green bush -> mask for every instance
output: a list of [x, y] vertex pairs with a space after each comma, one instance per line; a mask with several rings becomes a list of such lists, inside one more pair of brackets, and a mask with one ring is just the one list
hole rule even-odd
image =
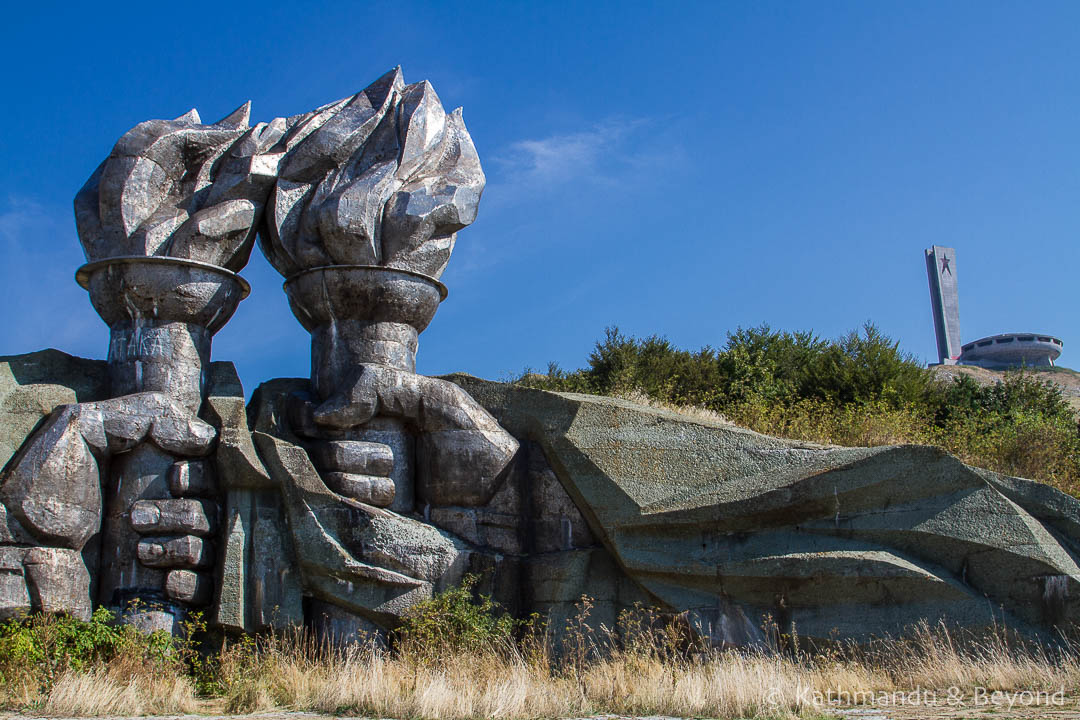
[[905, 354], [873, 325], [868, 323], [861, 332], [854, 331], [835, 341], [823, 341], [812, 333], [775, 332], [765, 325], [729, 333], [725, 348], [719, 351], [707, 346], [695, 352], [676, 349], [664, 338], [653, 336], [640, 340], [623, 335], [617, 328], [609, 328], [589, 357], [589, 368], [568, 373], [552, 363], [546, 376], [527, 373], [516, 381], [529, 386], [560, 391], [608, 394], [637, 390], [654, 398], [678, 404], [698, 405], [722, 412], [727, 408], [745, 402], [791, 403], [806, 399], [817, 399], [836, 404], [885, 400], [896, 406], [921, 401], [931, 390], [932, 378], [912, 357]]
[[119, 623], [113, 611], [99, 607], [86, 622], [65, 614], [36, 613], [9, 619], [0, 626], [0, 701], [7, 701], [12, 693], [25, 697], [47, 692], [56, 680], [67, 671], [83, 672], [106, 669], [138, 675], [183, 675], [190, 677], [197, 691], [203, 694], [213, 694], [219, 691], [221, 683], [218, 654], [206, 652], [198, 644], [207, 638], [206, 624], [200, 612], [192, 612], [182, 624], [182, 633], [176, 637], [165, 631], [143, 632], [133, 625]]
[[0, 625], [0, 686], [10, 690], [17, 685], [32, 686], [44, 692], [65, 670], [83, 671], [116, 662], [121, 658], [163, 670], [174, 671], [184, 660], [180, 642], [166, 632], [144, 633], [131, 626], [116, 623], [114, 614], [105, 608], [98, 608], [87, 622], [67, 615], [36, 614], [10, 619]]
[[513, 648], [520, 633], [533, 627], [536, 619], [519, 620], [506, 613], [488, 596], [475, 594], [474, 590], [479, 577], [475, 575], [466, 575], [459, 586], [451, 588], [413, 606], [406, 611], [404, 622], [397, 635], [397, 645], [403, 655], [429, 661], [459, 653], [501, 652]]

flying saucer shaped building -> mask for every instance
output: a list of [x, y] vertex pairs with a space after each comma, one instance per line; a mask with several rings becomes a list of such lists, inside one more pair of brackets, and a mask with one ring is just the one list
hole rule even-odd
[[971, 365], [992, 369], [1003, 369], [1023, 366], [1034, 367], [1052, 367], [1061, 353], [1063, 345], [1059, 338], [1043, 333], [1005, 333], [982, 338], [962, 345], [960, 333], [956, 253], [953, 248], [932, 246], [925, 254], [940, 365]]

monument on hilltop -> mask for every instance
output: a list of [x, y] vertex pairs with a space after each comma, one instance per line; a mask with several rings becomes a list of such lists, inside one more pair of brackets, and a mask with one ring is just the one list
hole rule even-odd
[[971, 365], [991, 369], [1006, 369], [1024, 366], [1035, 367], [1052, 367], [1062, 351], [1062, 340], [1049, 335], [1036, 333], [1005, 333], [982, 338], [967, 344], [961, 344], [958, 285], [955, 249], [935, 246], [925, 251], [925, 255], [939, 361], [943, 365]]
[[[714, 646], [769, 644], [776, 629], [810, 638], [868, 638], [926, 620], [971, 628], [1006, 625], [1029, 636], [1043, 636], [1080, 619], [1080, 501], [1042, 484], [969, 467], [935, 447], [838, 448], [784, 440], [611, 398], [545, 392], [458, 375], [432, 379], [415, 373], [419, 338], [449, 293], [440, 280], [460, 232], [474, 221], [486, 179], [460, 110], [447, 114], [430, 83], [407, 84], [396, 68], [361, 92], [307, 113], [251, 125], [248, 105], [209, 125], [194, 110], [175, 120], [148, 120], [124, 134], [75, 199], [75, 215], [87, 262], [75, 275], [110, 332], [107, 360], [81, 359], [53, 350], [0, 358], [0, 619], [31, 610], [88, 616], [95, 606], [110, 607], [138, 626], [175, 631], [191, 608], [202, 608], [214, 628], [253, 633], [297, 624], [339, 641], [392, 632], [413, 605], [475, 573], [483, 591], [516, 615], [543, 614], [557, 635], [583, 594], [594, 598], [593, 622], [615, 628], [621, 611], [638, 603], [657, 606]], [[310, 377], [269, 379], [254, 390], [249, 404], [232, 363], [211, 360], [212, 339], [252, 289], [239, 275], [256, 243], [282, 277], [293, 315], [311, 335]], [[946, 354], [955, 349], [946, 323]]]

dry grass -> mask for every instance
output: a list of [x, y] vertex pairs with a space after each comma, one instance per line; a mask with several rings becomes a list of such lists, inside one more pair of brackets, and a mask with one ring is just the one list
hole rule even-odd
[[32, 709], [43, 715], [69, 717], [192, 713], [198, 711], [200, 705], [192, 679], [179, 671], [178, 667], [165, 667], [144, 662], [133, 656], [120, 656], [107, 665], [99, 663], [85, 670], [66, 669], [44, 684], [31, 671], [7, 683], [0, 691], [0, 707]]
[[232, 713], [283, 709], [380, 717], [436, 718], [441, 719], [579, 717], [600, 714], [646, 716], [771, 718], [816, 716], [829, 709], [817, 700], [840, 695], [855, 697], [922, 689], [945, 693], [955, 687], [970, 695], [976, 687], [1004, 691], [1065, 689], [1070, 694], [1080, 687], [1080, 657], [1067, 647], [1047, 648], [1024, 644], [1002, 632], [960, 642], [944, 628], [918, 627], [905, 639], [879, 641], [866, 646], [842, 645], [809, 653], [802, 651], [731, 650], [697, 653], [674, 649], [678, 641], [669, 626], [660, 630], [645, 629], [632, 642], [611, 632], [599, 632], [600, 643], [575, 652], [572, 641], [561, 661], [551, 657], [548, 643], [526, 643], [523, 648], [501, 647], [479, 652], [446, 654], [435, 659], [363, 646], [333, 650], [313, 645], [300, 636], [267, 640], [256, 654], [235, 659], [230, 673], [241, 680], [226, 688], [226, 709]]
[[[217, 700], [229, 714], [284, 710], [360, 716], [449, 720], [481, 718], [523, 719], [601, 715], [733, 718], [816, 718], [829, 709], [821, 697], [869, 697], [918, 689], [944, 693], [953, 687], [970, 696], [976, 688], [1007, 691], [1060, 691], [1071, 697], [1080, 687], [1080, 655], [1069, 645], [1047, 647], [1025, 644], [1001, 631], [960, 641], [944, 628], [917, 627], [906, 638], [884, 640], [861, 646], [839, 645], [807, 652], [788, 639], [786, 650], [732, 650], [695, 652], [673, 622], [659, 630], [641, 623], [618, 634], [604, 631], [589, 638], [598, 644], [576, 647], [572, 639], [563, 658], [556, 660], [543, 639], [436, 657], [361, 645], [337, 648], [320, 645], [301, 632], [231, 645], [219, 655]], [[8, 697], [7, 706], [54, 716], [92, 716], [190, 713], [200, 708], [190, 678], [121, 662], [80, 672], [65, 670], [40, 699]]]
[[54, 683], [41, 706], [42, 713], [48, 715], [70, 717], [194, 713], [198, 708], [193, 685], [188, 678], [175, 675], [128, 674], [125, 678], [110, 670], [96, 669], [85, 672], [67, 671]]
[[440, 719], [579, 717], [600, 714], [644, 716], [771, 718], [817, 716], [829, 708], [817, 700], [832, 696], [867, 697], [919, 688], [945, 694], [954, 687], [970, 696], [976, 687], [1004, 691], [1037, 690], [1075, 692], [1080, 686], [1080, 660], [1068, 651], [1024, 646], [997, 635], [959, 645], [948, 632], [922, 627], [906, 640], [882, 641], [869, 646], [833, 649], [815, 654], [727, 650], [692, 659], [667, 657], [641, 648], [614, 651], [576, 666], [554, 664], [548, 656], [506, 652], [459, 654], [430, 664], [368, 648], [310, 655], [280, 644], [261, 654], [260, 669], [228, 694], [227, 709], [233, 713], [285, 709], [382, 717], [407, 717]]
[[369, 650], [315, 663], [297, 658], [277, 658], [269, 671], [234, 691], [225, 704], [229, 712], [254, 712], [277, 708], [378, 717], [440, 718], [535, 718], [578, 717], [597, 714], [733, 717], [793, 717], [818, 710], [806, 701], [805, 688], [875, 687], [885, 680], [862, 667], [806, 668], [793, 661], [760, 654], [729, 653], [698, 663], [666, 663], [656, 658], [618, 656], [589, 664], [580, 674], [554, 671], [522, 657], [509, 657], [490, 653], [460, 655], [433, 665], [419, 665]]
[[1070, 692], [1080, 689], [1080, 655], [1074, 645], [1066, 641], [1062, 647], [1047, 647], [1024, 641], [1002, 630], [988, 633], [980, 637], [959, 641], [949, 632], [922, 624], [904, 641], [884, 641], [853, 650], [850, 657], [858, 663], [886, 668], [896, 688], [930, 688], [939, 690], [954, 687], [965, 689], [976, 687], [1012, 692], [1023, 690], [1057, 690], [1064, 688]]
[[700, 405], [684, 404], [677, 404], [652, 397], [640, 390], [635, 389], [615, 393], [615, 397], [648, 407], [665, 410], [684, 416], [691, 420], [700, 421], [710, 424], [730, 425], [734, 424], [730, 419], [720, 413]]

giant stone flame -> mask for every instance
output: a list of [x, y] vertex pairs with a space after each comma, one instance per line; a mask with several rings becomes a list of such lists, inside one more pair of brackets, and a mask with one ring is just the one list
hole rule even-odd
[[438, 279], [449, 261], [457, 231], [474, 222], [485, 179], [474, 145], [465, 127], [460, 108], [448, 115], [428, 81], [405, 86], [400, 69], [395, 68], [358, 94], [286, 121], [287, 129], [280, 146], [285, 158], [269, 202], [266, 234], [260, 238], [266, 255], [280, 273], [288, 278], [303, 270], [331, 265], [370, 265], [412, 271]]

